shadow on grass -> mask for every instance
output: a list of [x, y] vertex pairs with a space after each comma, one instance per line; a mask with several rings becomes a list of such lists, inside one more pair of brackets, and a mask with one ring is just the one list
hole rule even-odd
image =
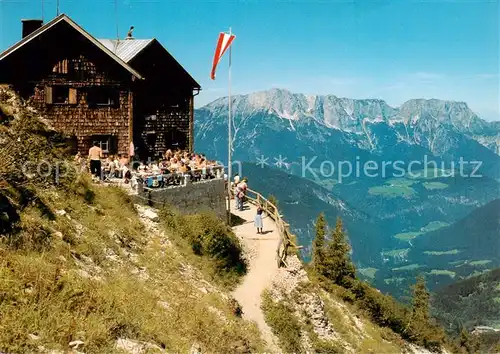
[[239, 226], [244, 224], [248, 221], [232, 213], [231, 214], [231, 226]]

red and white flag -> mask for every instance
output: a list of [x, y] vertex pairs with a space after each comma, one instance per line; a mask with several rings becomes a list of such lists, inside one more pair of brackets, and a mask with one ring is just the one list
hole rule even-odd
[[222, 32], [219, 35], [219, 36], [214, 56], [212, 69], [211, 74], [211, 79], [215, 81], [215, 75], [217, 66], [221, 58], [226, 51], [229, 47], [234, 39], [235, 39], [235, 35]]

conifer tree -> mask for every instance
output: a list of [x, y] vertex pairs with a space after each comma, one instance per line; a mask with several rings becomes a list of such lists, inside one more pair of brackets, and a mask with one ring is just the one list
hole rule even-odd
[[273, 196], [272, 194], [268, 196], [267, 200], [277, 208], [279, 203], [277, 199], [274, 195]]
[[418, 276], [416, 283], [413, 287], [413, 293], [412, 306], [407, 327], [410, 331], [410, 335], [416, 343], [418, 343], [429, 349], [438, 350], [445, 340], [445, 334], [442, 328], [434, 323], [431, 319], [429, 303], [430, 295], [426, 287], [424, 276]]
[[471, 336], [468, 331], [464, 328], [462, 328], [460, 335], [459, 344], [461, 349], [463, 353], [472, 354], [473, 354], [479, 351], [480, 347], [480, 343], [475, 336]]
[[345, 285], [347, 278], [355, 279], [355, 268], [350, 258], [350, 246], [346, 239], [346, 236], [343, 227], [342, 219], [337, 218], [335, 229], [332, 232], [332, 236], [325, 252], [325, 271], [324, 275], [335, 283], [341, 285]]
[[416, 283], [413, 288], [412, 313], [412, 322], [418, 322], [426, 324], [429, 323], [430, 317], [429, 302], [430, 296], [426, 286], [424, 277], [420, 275], [417, 279]]
[[462, 348], [466, 348], [468, 345], [469, 340], [469, 336], [467, 332], [463, 327], [460, 333], [459, 344], [459, 346]]
[[313, 268], [318, 275], [323, 275], [324, 271], [324, 263], [325, 261], [324, 256], [325, 240], [327, 224], [323, 213], [320, 213], [316, 221], [315, 230], [315, 237], [313, 243], [313, 249], [312, 260]]
[[500, 353], [500, 340], [493, 346], [492, 351], [494, 353]]

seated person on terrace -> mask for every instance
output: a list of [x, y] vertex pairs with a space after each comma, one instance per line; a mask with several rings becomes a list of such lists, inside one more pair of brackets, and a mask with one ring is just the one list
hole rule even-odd
[[[111, 159], [115, 170], [119, 170], [119, 175], [128, 181], [132, 182], [131, 179], [132, 175], [136, 176], [140, 179], [144, 180], [147, 185], [151, 187], [161, 187], [165, 185], [177, 184], [181, 183], [183, 174], [189, 174], [194, 182], [203, 179], [211, 179], [216, 177], [215, 172], [212, 168], [218, 165], [215, 161], [207, 160], [204, 155], [180, 150], [173, 151], [169, 149], [163, 155], [161, 160], [146, 164], [143, 160], [137, 165], [129, 167], [128, 160], [120, 156]], [[155, 180], [153, 184], [153, 176], [157, 176]], [[120, 164], [116, 169], [116, 162]]]
[[137, 169], [139, 173], [144, 173], [148, 172], [148, 166], [142, 161], [141, 161]]
[[178, 172], [183, 173], [187, 173], [189, 170], [189, 168], [184, 161], [181, 161], [178, 169]]
[[122, 167], [128, 165], [129, 161], [130, 160], [126, 157], [121, 155], [118, 155], [119, 159], [119, 162]]
[[173, 156], [173, 154], [171, 150], [169, 149], [165, 152], [164, 157], [165, 160], [170, 160]]
[[154, 174], [160, 174], [161, 172], [161, 171], [159, 167], [156, 163], [153, 163], [151, 166], [150, 171]]
[[159, 167], [162, 173], [168, 173], [169, 163], [170, 162], [165, 159], [164, 159], [159, 163]]
[[109, 157], [106, 157], [103, 163], [103, 167], [102, 168], [105, 176], [108, 176], [110, 174], [111, 162], [111, 161]]
[[178, 159], [175, 157], [173, 157], [170, 161], [170, 171], [176, 173], [179, 168], [180, 167]]

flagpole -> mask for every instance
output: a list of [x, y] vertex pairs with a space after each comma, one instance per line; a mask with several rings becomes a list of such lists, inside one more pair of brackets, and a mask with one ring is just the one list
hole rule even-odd
[[[228, 223], [231, 227], [231, 177], [232, 173], [231, 160], [232, 151], [231, 153], [232, 145], [232, 131], [231, 126], [232, 128], [231, 117], [232, 115], [231, 104], [231, 54], [232, 50], [230, 45], [229, 48], [229, 57], [228, 80], [228, 177], [227, 181], [228, 181], [227, 185], [228, 191], [227, 189], [228, 197]], [[229, 31], [231, 37], [232, 32], [230, 26]]]

